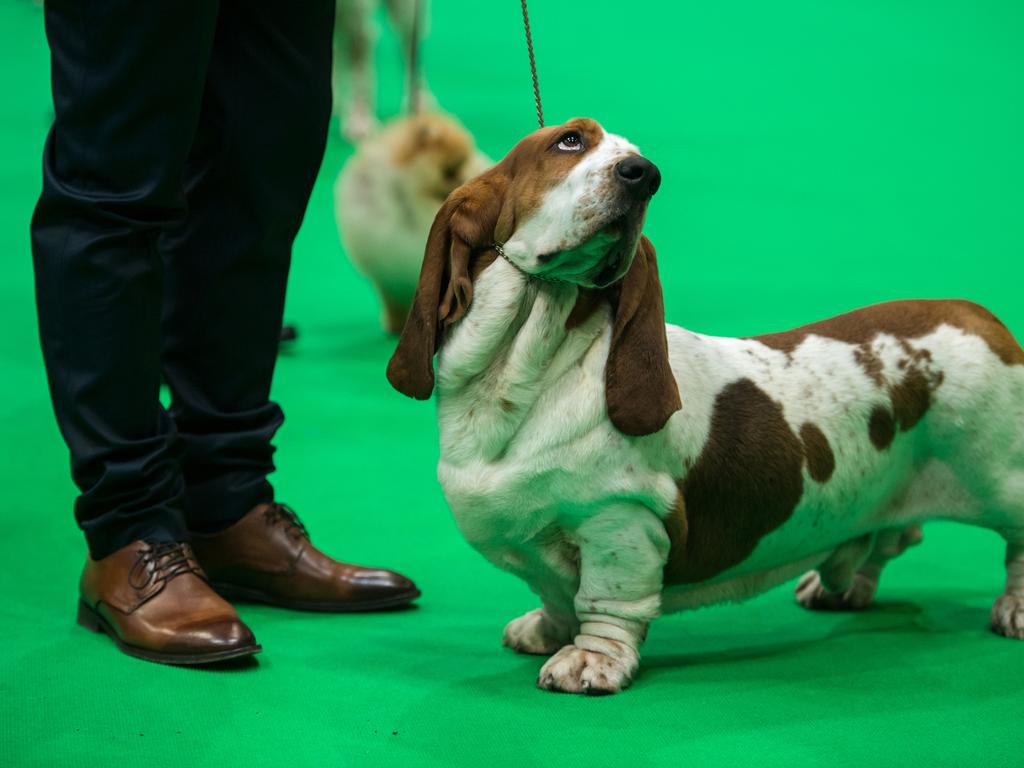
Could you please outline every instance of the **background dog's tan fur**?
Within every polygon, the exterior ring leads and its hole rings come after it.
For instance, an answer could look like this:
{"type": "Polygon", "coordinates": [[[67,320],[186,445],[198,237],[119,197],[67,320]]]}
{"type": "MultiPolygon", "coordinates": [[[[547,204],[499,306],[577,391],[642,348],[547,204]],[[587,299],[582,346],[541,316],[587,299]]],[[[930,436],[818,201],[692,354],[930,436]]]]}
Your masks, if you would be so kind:
{"type": "Polygon", "coordinates": [[[490,161],[477,150],[473,138],[455,118],[439,114],[422,114],[397,119],[386,126],[381,132],[362,143],[343,168],[335,187],[336,216],[343,245],[356,267],[374,283],[382,302],[382,324],[387,331],[397,333],[402,328],[414,294],[428,232],[435,216],[446,198],[454,189],[490,166],[490,161]]]}

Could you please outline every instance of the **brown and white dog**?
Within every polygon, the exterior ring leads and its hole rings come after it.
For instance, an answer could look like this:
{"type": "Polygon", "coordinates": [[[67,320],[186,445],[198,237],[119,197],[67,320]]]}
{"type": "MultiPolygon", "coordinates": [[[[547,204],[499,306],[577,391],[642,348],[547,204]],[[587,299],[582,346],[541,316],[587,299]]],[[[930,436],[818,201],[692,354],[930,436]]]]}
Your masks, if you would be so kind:
{"type": "Polygon", "coordinates": [[[1007,586],[992,610],[992,629],[1008,637],[1024,638],[1024,350],[991,312],[964,301],[903,301],[874,306],[790,331],[751,338],[715,338],[665,325],[655,251],[641,233],[647,204],[661,177],[634,146],[588,119],[576,119],[525,137],[497,166],[455,191],[440,211],[429,237],[415,304],[387,373],[399,391],[423,400],[436,386],[441,442],[439,477],[456,520],[469,541],[494,563],[522,577],[539,596],[543,606],[507,624],[503,642],[521,653],[554,654],[539,671],[540,687],[569,692],[615,692],[629,685],[648,623],[661,613],[749,597],[813,568],[798,585],[798,601],[808,608],[861,608],[871,602],[883,564],[920,539],[920,522],[939,517],[993,529],[1007,539],[1007,586]]]}

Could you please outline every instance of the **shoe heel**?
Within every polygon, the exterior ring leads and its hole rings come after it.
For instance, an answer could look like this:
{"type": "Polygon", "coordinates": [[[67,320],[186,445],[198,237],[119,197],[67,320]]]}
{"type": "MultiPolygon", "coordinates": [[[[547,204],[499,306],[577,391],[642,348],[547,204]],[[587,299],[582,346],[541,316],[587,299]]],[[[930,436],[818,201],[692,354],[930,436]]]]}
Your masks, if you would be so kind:
{"type": "Polygon", "coordinates": [[[83,601],[79,599],[77,613],[77,623],[81,626],[93,632],[100,633],[104,631],[99,616],[83,601]]]}

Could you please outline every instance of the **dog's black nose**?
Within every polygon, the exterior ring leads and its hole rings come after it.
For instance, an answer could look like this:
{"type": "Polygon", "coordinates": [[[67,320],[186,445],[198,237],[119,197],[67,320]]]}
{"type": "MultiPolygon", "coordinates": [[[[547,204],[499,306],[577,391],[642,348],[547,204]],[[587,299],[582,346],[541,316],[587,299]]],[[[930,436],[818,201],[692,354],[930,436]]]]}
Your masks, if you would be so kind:
{"type": "Polygon", "coordinates": [[[636,197],[649,197],[656,193],[660,185],[661,175],[657,167],[647,159],[639,156],[631,156],[616,164],[615,171],[617,176],[636,197]]]}

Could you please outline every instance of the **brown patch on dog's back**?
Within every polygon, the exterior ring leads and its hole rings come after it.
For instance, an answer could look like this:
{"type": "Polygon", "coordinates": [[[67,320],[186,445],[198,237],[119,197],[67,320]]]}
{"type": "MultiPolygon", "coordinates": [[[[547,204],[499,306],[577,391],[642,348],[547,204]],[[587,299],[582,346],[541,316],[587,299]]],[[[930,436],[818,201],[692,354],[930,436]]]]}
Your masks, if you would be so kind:
{"type": "Polygon", "coordinates": [[[708,579],[741,562],[751,554],[762,537],[780,526],[792,515],[803,493],[803,445],[786,422],[781,407],[749,379],[742,379],[727,386],[719,393],[711,419],[711,428],[702,453],[684,480],[679,483],[682,499],[665,523],[672,545],[664,576],[665,584],[695,583],[708,579]]]}
{"type": "Polygon", "coordinates": [[[835,457],[827,438],[818,426],[810,422],[806,422],[801,426],[800,437],[804,446],[810,476],[819,483],[826,483],[831,478],[836,466],[835,457]]]}
{"type": "Polygon", "coordinates": [[[909,300],[879,304],[787,331],[750,338],[788,355],[795,351],[809,336],[814,335],[855,345],[853,358],[877,386],[886,390],[890,401],[888,407],[879,404],[870,412],[867,428],[870,441],[879,450],[885,450],[892,444],[897,433],[909,431],[922,420],[932,404],[932,393],[943,383],[944,373],[935,366],[931,350],[912,347],[908,340],[920,339],[943,325],[948,325],[983,340],[990,350],[1006,365],[1024,365],[1024,350],[1005,326],[988,310],[971,302],[960,300],[909,300]],[[896,363],[901,380],[887,385],[883,362],[871,343],[881,334],[892,336],[898,341],[905,356],[896,363]]]}
{"type": "MultiPolygon", "coordinates": [[[[972,302],[961,300],[906,300],[878,304],[786,331],[751,337],[755,341],[788,354],[793,352],[811,334],[856,345],[866,345],[882,332],[900,339],[915,339],[927,335],[943,324],[952,325],[967,334],[979,336],[1005,365],[1024,365],[1024,350],[1003,323],[988,310],[972,302]]],[[[872,369],[875,364],[869,357],[857,357],[858,361],[873,378],[872,369]]]]}

